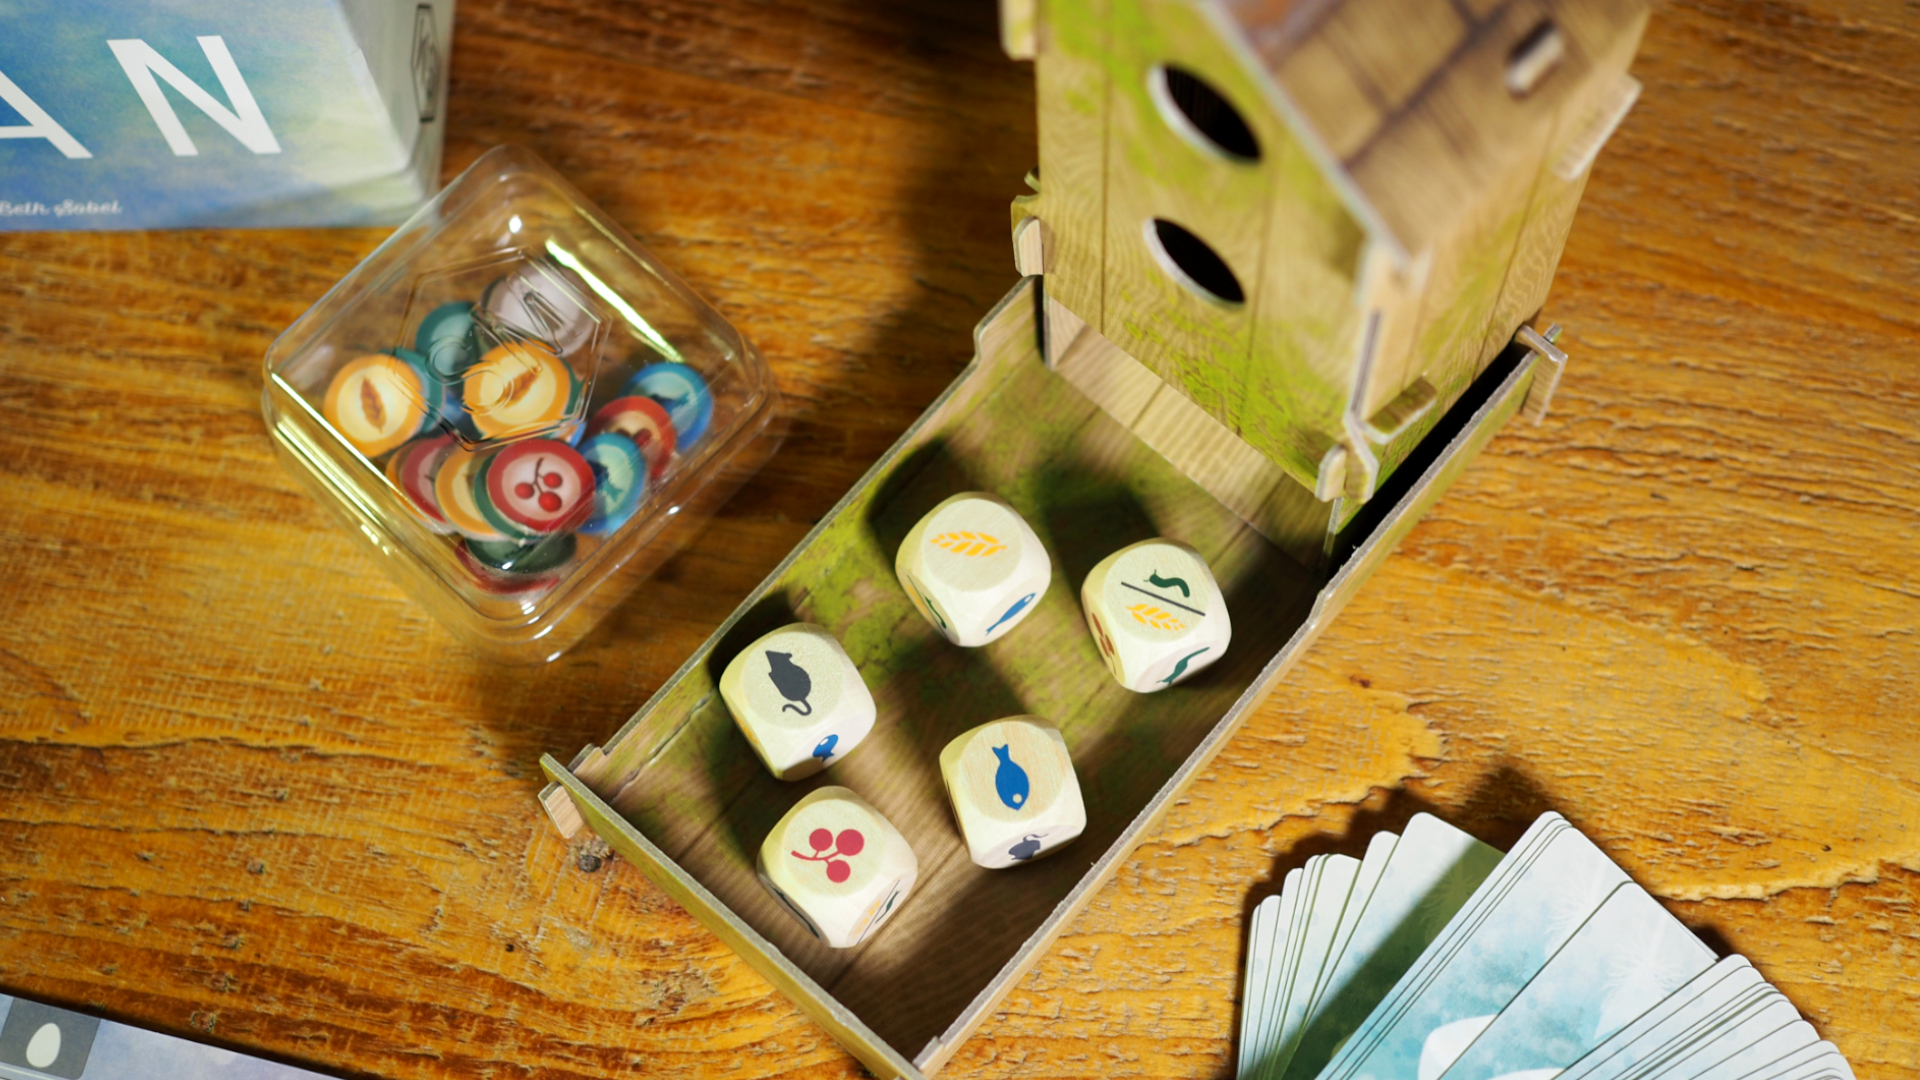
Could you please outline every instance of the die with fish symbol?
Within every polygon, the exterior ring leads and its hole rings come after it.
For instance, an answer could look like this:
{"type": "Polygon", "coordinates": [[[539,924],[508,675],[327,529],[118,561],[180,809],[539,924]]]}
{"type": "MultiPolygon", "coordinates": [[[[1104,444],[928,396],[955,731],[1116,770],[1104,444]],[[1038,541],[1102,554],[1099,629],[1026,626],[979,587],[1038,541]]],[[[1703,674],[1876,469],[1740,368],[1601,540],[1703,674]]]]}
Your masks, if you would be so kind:
{"type": "Polygon", "coordinates": [[[940,767],[955,817],[974,863],[990,870],[1016,866],[1053,851],[1078,836],[1086,826],[1086,813],[1074,768],[1062,733],[1037,716],[1014,716],[979,726],[951,740],[940,755],[940,767]]]}

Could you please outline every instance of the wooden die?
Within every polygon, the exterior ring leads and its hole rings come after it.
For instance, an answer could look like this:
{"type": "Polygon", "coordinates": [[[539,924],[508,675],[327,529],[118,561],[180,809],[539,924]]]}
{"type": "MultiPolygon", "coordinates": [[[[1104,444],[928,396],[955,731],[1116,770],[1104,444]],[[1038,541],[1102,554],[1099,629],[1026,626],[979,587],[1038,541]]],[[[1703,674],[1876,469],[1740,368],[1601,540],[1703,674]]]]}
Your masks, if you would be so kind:
{"type": "Polygon", "coordinates": [[[974,864],[991,869],[1008,868],[1047,854],[1077,837],[1086,827],[1086,815],[1074,768],[1060,731],[1034,716],[1015,716],[976,727],[950,741],[940,754],[940,766],[954,814],[974,864]]]}
{"type": "Polygon", "coordinates": [[[776,630],[753,642],[728,664],[719,683],[720,694],[743,734],[769,770],[780,780],[798,780],[815,774],[850,752],[872,730],[877,706],[854,663],[830,632],[815,624],[794,623],[776,630]]]}
{"type": "Polygon", "coordinates": [[[833,948],[849,948],[865,940],[897,911],[917,880],[918,861],[906,839],[884,816],[849,789],[829,785],[806,795],[776,824],[759,848],[755,867],[761,883],[817,938],[833,948]]]}
{"type": "Polygon", "coordinates": [[[917,610],[955,644],[973,648],[997,639],[1031,613],[1051,581],[1051,560],[1034,531],[1006,501],[988,493],[972,492],[951,496],[932,509],[908,533],[896,554],[896,573],[917,610]]]}
{"type": "Polygon", "coordinates": [[[1209,568],[1195,549],[1176,541],[1160,538],[1132,544],[1106,557],[1092,569],[1081,588],[1082,605],[1102,656],[1117,681],[1136,692],[1155,692],[1189,677],[1218,660],[1228,648],[1232,628],[1224,599],[1209,568]]]}

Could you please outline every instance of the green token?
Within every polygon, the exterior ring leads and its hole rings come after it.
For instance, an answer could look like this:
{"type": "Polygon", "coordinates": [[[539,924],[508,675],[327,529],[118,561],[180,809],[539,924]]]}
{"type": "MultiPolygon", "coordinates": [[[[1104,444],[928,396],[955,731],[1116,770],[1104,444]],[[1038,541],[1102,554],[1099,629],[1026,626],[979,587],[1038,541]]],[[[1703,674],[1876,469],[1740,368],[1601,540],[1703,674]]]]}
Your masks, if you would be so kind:
{"type": "Polygon", "coordinates": [[[529,544],[510,542],[467,540],[467,549],[479,563],[501,573],[536,574],[559,568],[574,556],[577,544],[572,533],[560,533],[529,544]]]}

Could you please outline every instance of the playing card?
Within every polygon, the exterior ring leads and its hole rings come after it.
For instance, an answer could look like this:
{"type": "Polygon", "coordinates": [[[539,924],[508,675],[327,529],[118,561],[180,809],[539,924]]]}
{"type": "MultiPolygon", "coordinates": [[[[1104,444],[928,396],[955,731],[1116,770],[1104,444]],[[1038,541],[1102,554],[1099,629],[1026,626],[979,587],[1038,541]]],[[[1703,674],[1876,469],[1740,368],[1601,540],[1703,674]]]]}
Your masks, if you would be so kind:
{"type": "Polygon", "coordinates": [[[1657,1048],[1623,1076],[1621,1080],[1649,1080],[1653,1078],[1684,1077],[1692,1080],[1717,1063],[1796,1019],[1791,1005],[1773,988],[1763,982],[1751,992],[1742,995],[1723,1008],[1702,1018],[1679,1038],[1664,1046],[1657,1048]]]}
{"type": "Polygon", "coordinates": [[[1275,1051],[1255,1075],[1263,1077],[1278,1077],[1294,1047],[1305,1021],[1313,987],[1324,970],[1333,938],[1351,896],[1361,861],[1344,856],[1327,856],[1319,868],[1319,879],[1304,910],[1305,918],[1296,928],[1301,934],[1301,946],[1292,966],[1288,990],[1284,996],[1275,1051]]]}
{"type": "Polygon", "coordinates": [[[1741,1080],[1855,1080],[1850,1067],[1833,1043],[1822,1041],[1802,1049],[1774,1064],[1752,1074],[1741,1080]]]}
{"type": "Polygon", "coordinates": [[[1258,1022],[1263,1015],[1264,1000],[1269,986],[1268,968],[1270,943],[1278,918],[1281,896],[1268,896],[1255,907],[1249,927],[1246,966],[1241,998],[1241,1026],[1237,1075],[1247,1076],[1258,1022]]]}
{"type": "Polygon", "coordinates": [[[1791,1004],[1782,997],[1778,1002],[1757,1014],[1753,1023],[1754,1029],[1765,1029],[1761,1037],[1747,1044],[1730,1048],[1731,1052],[1717,1059],[1707,1068],[1698,1072],[1698,1080],[1739,1080],[1782,1060],[1795,1052],[1817,1044],[1818,1036],[1812,1027],[1801,1018],[1791,1004]],[[1770,1028],[1764,1027],[1776,1019],[1785,1021],[1770,1028]]]}
{"type": "MultiPolygon", "coordinates": [[[[1536,821],[1509,855],[1502,859],[1464,902],[1457,904],[1454,916],[1437,929],[1429,923],[1422,927],[1421,936],[1429,940],[1423,952],[1409,960],[1397,956],[1391,970],[1380,970],[1388,965],[1369,965],[1384,978],[1398,972],[1398,978],[1382,991],[1378,985],[1368,987],[1368,997],[1379,999],[1365,1017],[1340,1014],[1343,995],[1332,998],[1328,1009],[1314,1019],[1289,1070],[1288,1080],[1308,1080],[1313,1076],[1331,1076],[1334,1053],[1347,1053],[1350,1044],[1369,1024],[1380,1024],[1386,1012],[1404,1007],[1394,1003],[1394,994],[1404,995],[1430,978],[1430,970],[1452,951],[1463,924],[1471,924],[1493,897],[1501,896],[1544,848],[1544,841],[1566,828],[1564,820],[1553,814],[1536,821]],[[1331,1045],[1316,1045],[1314,1039],[1332,1035],[1331,1045]],[[1313,1067],[1303,1070],[1303,1062],[1313,1067]]],[[[1349,944],[1349,953],[1360,948],[1363,940],[1357,931],[1355,941],[1349,944]]],[[[1389,895],[1385,880],[1375,896],[1385,900],[1389,895]]]]}
{"type": "Polygon", "coordinates": [[[1616,1080],[1654,1050],[1680,1040],[1701,1015],[1707,1015],[1764,986],[1760,976],[1743,957],[1733,956],[1723,959],[1569,1066],[1557,1080],[1616,1080]]]}
{"type": "Polygon", "coordinates": [[[1299,972],[1313,913],[1331,857],[1319,856],[1308,860],[1302,871],[1296,903],[1289,910],[1293,921],[1287,930],[1288,944],[1281,961],[1270,970],[1270,977],[1276,985],[1267,1002],[1268,1017],[1265,1022],[1268,1034],[1267,1048],[1261,1059],[1253,1063],[1255,1077],[1266,1075],[1279,1053],[1279,1049],[1285,1037],[1284,1023],[1296,978],[1299,972]]]}
{"type": "Polygon", "coordinates": [[[1327,961],[1317,975],[1307,1013],[1309,1019],[1316,1014],[1324,997],[1336,964],[1353,936],[1398,843],[1399,835],[1388,832],[1376,833],[1370,841],[1328,951],[1327,961]]]}
{"type": "Polygon", "coordinates": [[[1403,835],[1377,834],[1363,859],[1318,855],[1287,876],[1281,893],[1256,907],[1250,928],[1238,1076],[1243,1080],[1854,1080],[1845,1061],[1744,958],[1714,960],[1711,951],[1556,813],[1537,819],[1506,857],[1428,815],[1416,815],[1403,835]]]}
{"type": "Polygon", "coordinates": [[[1417,1068],[1420,1080],[1441,1074],[1450,1080],[1467,1080],[1541,1070],[1552,1071],[1571,1064],[1712,966],[1713,952],[1636,884],[1620,885],[1512,1001],[1495,1016],[1457,1021],[1427,1039],[1417,1068]]]}
{"type": "Polygon", "coordinates": [[[1276,990],[1275,967],[1283,958],[1286,933],[1290,926],[1290,909],[1297,900],[1303,870],[1296,868],[1284,876],[1281,893],[1263,903],[1272,905],[1267,931],[1258,952],[1263,970],[1261,982],[1250,992],[1244,1012],[1241,1061],[1242,1075],[1250,1075],[1255,1062],[1263,1060],[1270,1051],[1267,1034],[1271,1012],[1270,1001],[1276,990]]]}
{"type": "Polygon", "coordinates": [[[1449,1025],[1476,1017],[1491,1017],[1506,1006],[1627,877],[1581,833],[1565,827],[1541,843],[1539,856],[1522,871],[1503,880],[1484,905],[1470,902],[1443,934],[1447,950],[1410,972],[1333,1060],[1322,1077],[1332,1080],[1368,1075],[1379,1080],[1420,1077],[1420,1061],[1431,1040],[1444,1039],[1449,1025]]]}
{"type": "Polygon", "coordinates": [[[1500,863],[1501,853],[1431,816],[1415,815],[1393,849],[1337,960],[1333,960],[1284,1073],[1285,1080],[1312,1080],[1346,1040],[1500,863]]]}

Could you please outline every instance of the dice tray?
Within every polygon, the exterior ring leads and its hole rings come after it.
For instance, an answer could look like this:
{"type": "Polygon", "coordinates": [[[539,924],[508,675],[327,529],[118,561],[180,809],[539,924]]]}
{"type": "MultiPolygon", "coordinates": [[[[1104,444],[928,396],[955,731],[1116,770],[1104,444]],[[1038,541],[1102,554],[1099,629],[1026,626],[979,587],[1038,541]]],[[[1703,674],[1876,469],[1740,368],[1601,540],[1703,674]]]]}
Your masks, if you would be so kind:
{"type": "Polygon", "coordinates": [[[1311,571],[1269,543],[1049,368],[1042,355],[1039,278],[1024,279],[978,326],[974,362],[605,747],[588,746],[567,766],[547,755],[544,807],[566,835],[588,825],[811,1015],[879,1077],[933,1074],[1030,967],[1406,532],[1525,399],[1540,358],[1516,345],[1495,362],[1350,530],[1331,566],[1311,571]],[[890,924],[861,947],[840,952],[822,947],[766,894],[753,876],[754,854],[763,835],[800,796],[825,782],[850,786],[887,815],[913,843],[922,868],[919,886],[890,924]],[[1228,655],[1190,681],[1158,694],[1136,695],[1116,685],[1104,669],[1078,606],[1078,585],[1097,560],[1121,545],[1158,534],[1187,540],[1209,560],[1228,599],[1235,632],[1228,655]],[[996,491],[1032,522],[1055,559],[1054,581],[1029,618],[1001,640],[978,650],[952,647],[911,609],[892,572],[894,550],[909,526],[942,498],[963,490],[996,491]],[[736,729],[715,688],[726,662],[761,633],[797,619],[825,625],[844,643],[874,694],[880,716],[870,737],[823,776],[792,785],[771,778],[736,729]],[[950,816],[936,758],[949,738],[983,721],[1021,712],[1042,715],[1061,727],[1076,763],[1089,817],[1085,833],[1054,856],[1011,872],[974,867],[950,816]]]}

